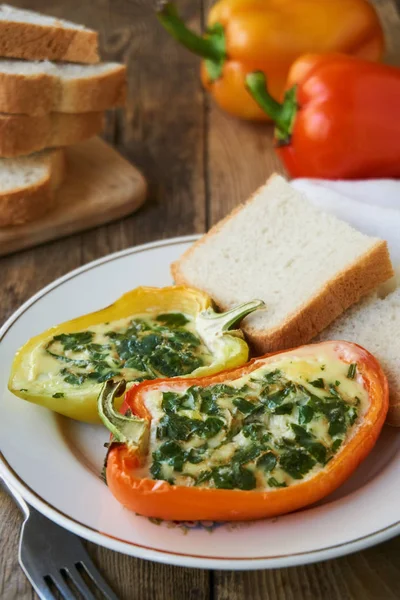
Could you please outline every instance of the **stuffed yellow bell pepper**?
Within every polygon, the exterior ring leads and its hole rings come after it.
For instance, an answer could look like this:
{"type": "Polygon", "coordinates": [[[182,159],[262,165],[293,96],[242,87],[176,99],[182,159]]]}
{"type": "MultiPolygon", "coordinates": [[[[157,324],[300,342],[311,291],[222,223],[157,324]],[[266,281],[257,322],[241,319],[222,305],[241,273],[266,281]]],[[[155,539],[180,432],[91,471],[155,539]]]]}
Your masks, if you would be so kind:
{"type": "Polygon", "coordinates": [[[239,330],[228,332],[229,328],[245,316],[264,304],[260,301],[249,302],[220,315],[214,312],[210,297],[199,291],[181,285],[163,288],[139,287],[127,293],[111,306],[51,328],[27,342],[16,354],[9,382],[10,391],[21,398],[44,406],[54,411],[75,419],[88,422],[98,422],[97,399],[103,383],[110,379],[125,379],[131,387],[134,383],[149,379],[182,376],[199,377],[209,375],[244,364],[248,358],[248,347],[239,330]]]}

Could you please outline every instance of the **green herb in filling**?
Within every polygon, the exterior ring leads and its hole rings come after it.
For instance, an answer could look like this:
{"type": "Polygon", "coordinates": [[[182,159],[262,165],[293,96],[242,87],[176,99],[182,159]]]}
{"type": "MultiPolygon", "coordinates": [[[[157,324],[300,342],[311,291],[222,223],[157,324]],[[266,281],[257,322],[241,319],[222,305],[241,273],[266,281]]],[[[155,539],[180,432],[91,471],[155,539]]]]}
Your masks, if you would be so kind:
{"type": "Polygon", "coordinates": [[[272,477],[268,479],[268,486],[278,488],[283,487],[287,487],[287,486],[286,482],[279,482],[273,477],[272,477]]]}
{"type": "Polygon", "coordinates": [[[347,378],[352,379],[354,379],[356,373],[357,365],[356,363],[351,363],[348,369],[347,378]]]}
{"type": "Polygon", "coordinates": [[[340,447],[343,441],[341,438],[336,438],[332,445],[332,452],[335,453],[340,447]]]}
{"type": "Polygon", "coordinates": [[[256,462],[257,467],[262,469],[266,472],[270,472],[274,469],[277,464],[277,458],[274,453],[270,452],[268,452],[264,454],[259,458],[258,457],[257,464],[256,462]]]}
{"type": "Polygon", "coordinates": [[[169,327],[181,327],[188,323],[189,319],[185,315],[181,313],[164,313],[166,314],[161,314],[156,317],[156,321],[161,323],[169,327]]]}
{"type": "Polygon", "coordinates": [[[144,319],[136,318],[129,321],[125,327],[120,327],[115,331],[111,329],[101,334],[101,343],[96,342],[97,333],[93,331],[86,331],[54,336],[44,350],[60,363],[60,373],[65,383],[74,386],[80,386],[86,382],[102,383],[112,378],[123,378],[129,381],[139,381],[161,377],[172,377],[189,374],[198,368],[207,364],[211,359],[210,354],[199,337],[189,330],[190,319],[181,313],[165,313],[157,316],[153,319],[149,318],[144,319]]]}
{"type": "Polygon", "coordinates": [[[156,433],[157,445],[152,457],[150,472],[153,477],[179,484],[179,477],[189,477],[193,484],[225,489],[249,489],[284,487],[307,476],[316,466],[323,467],[339,449],[348,430],[355,422],[359,414],[360,401],[357,397],[348,399],[339,393],[340,382],[326,383],[320,378],[309,383],[319,391],[320,396],[310,392],[307,388],[288,379],[278,370],[254,372],[247,383],[241,387],[227,384],[214,384],[206,387],[194,386],[183,392],[166,392],[162,394],[161,407],[164,413],[159,421],[156,433]],[[316,433],[323,422],[327,437],[320,439],[316,433]],[[275,430],[274,419],[281,419],[279,427],[285,426],[286,430],[275,430]]]}
{"type": "Polygon", "coordinates": [[[305,404],[307,405],[303,405],[299,406],[298,410],[299,414],[299,424],[306,424],[310,422],[313,418],[315,413],[314,414],[314,409],[309,405],[305,404]]]}
{"type": "Polygon", "coordinates": [[[322,378],[318,378],[318,379],[309,382],[310,384],[311,385],[317,388],[319,388],[323,389],[325,386],[324,381],[322,378]]]}

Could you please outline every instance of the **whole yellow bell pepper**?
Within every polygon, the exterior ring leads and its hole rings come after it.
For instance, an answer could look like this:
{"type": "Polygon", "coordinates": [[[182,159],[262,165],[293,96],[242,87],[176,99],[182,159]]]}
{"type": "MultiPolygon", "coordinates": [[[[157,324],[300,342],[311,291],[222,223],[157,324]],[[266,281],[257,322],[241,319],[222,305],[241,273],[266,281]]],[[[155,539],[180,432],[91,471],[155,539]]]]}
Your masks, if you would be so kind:
{"type": "Polygon", "coordinates": [[[183,286],[173,286],[164,288],[140,287],[127,293],[109,307],[53,327],[28,341],[16,354],[9,381],[9,389],[15,395],[77,420],[98,423],[97,398],[104,382],[111,378],[115,380],[126,379],[131,387],[135,382],[162,377],[189,376],[201,377],[242,365],[248,360],[249,349],[239,329],[228,332],[229,328],[245,316],[263,305],[261,301],[250,302],[220,314],[214,312],[210,297],[202,292],[183,286]]]}
{"type": "Polygon", "coordinates": [[[301,54],[339,52],[374,61],[381,59],[384,48],[383,32],[376,11],[367,0],[218,0],[210,10],[205,36],[199,36],[188,29],[178,16],[174,4],[169,2],[159,2],[158,19],[172,36],[193,52],[202,57],[201,76],[204,87],[209,91],[219,106],[233,115],[250,120],[270,120],[246,90],[245,78],[248,73],[260,70],[266,76],[271,95],[278,100],[282,100],[286,79],[291,65],[301,54]]]}

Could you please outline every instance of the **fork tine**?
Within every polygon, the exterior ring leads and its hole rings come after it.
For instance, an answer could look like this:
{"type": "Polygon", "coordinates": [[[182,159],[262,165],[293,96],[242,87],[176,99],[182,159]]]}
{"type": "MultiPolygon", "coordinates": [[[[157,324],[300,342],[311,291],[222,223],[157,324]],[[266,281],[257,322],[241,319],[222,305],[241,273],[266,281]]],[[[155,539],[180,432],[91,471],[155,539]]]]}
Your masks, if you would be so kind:
{"type": "Polygon", "coordinates": [[[39,576],[36,572],[32,573],[30,570],[26,569],[25,565],[21,564],[21,567],[31,585],[36,592],[40,599],[46,598],[48,600],[55,600],[54,596],[44,578],[39,576]]]}
{"type": "Polygon", "coordinates": [[[48,578],[52,580],[53,583],[56,587],[64,600],[76,600],[76,596],[72,592],[62,576],[59,572],[55,574],[48,575],[48,578]]]}
{"type": "Polygon", "coordinates": [[[17,503],[25,517],[22,525],[19,546],[19,563],[28,579],[41,599],[48,600],[55,597],[49,586],[48,579],[56,587],[66,600],[77,600],[68,585],[62,574],[63,571],[70,579],[86,600],[96,600],[79,571],[78,565],[83,569],[106,600],[118,600],[118,598],[103,578],[90,558],[79,537],[57,525],[27,503],[0,474],[0,482],[17,503]]]}
{"type": "Polygon", "coordinates": [[[95,596],[94,596],[79,572],[75,565],[73,567],[66,570],[71,579],[73,583],[82,595],[85,600],[96,600],[95,596]]]}
{"type": "Polygon", "coordinates": [[[53,574],[56,573],[57,584],[58,588],[64,583],[63,589],[68,588],[69,596],[65,596],[69,600],[76,600],[64,580],[60,583],[60,570],[64,569],[78,589],[82,591],[85,600],[95,600],[95,597],[85,582],[76,565],[82,565],[93,583],[103,595],[106,600],[119,600],[100,574],[83,545],[79,537],[60,527],[30,506],[30,515],[23,525],[20,540],[20,563],[31,582],[35,582],[36,588],[40,590],[40,586],[46,587],[47,594],[39,597],[48,598],[49,591],[43,578],[44,574],[48,574],[54,579],[53,574]],[[48,573],[43,573],[43,565],[47,565],[48,573]],[[36,560],[41,556],[41,561],[36,560]]]}
{"type": "MultiPolygon", "coordinates": [[[[85,570],[87,574],[99,590],[102,593],[106,600],[119,600],[118,598],[110,587],[97,569],[87,553],[87,555],[84,560],[79,563],[85,570]]],[[[79,570],[77,569],[77,570],[79,574],[79,570]]]]}

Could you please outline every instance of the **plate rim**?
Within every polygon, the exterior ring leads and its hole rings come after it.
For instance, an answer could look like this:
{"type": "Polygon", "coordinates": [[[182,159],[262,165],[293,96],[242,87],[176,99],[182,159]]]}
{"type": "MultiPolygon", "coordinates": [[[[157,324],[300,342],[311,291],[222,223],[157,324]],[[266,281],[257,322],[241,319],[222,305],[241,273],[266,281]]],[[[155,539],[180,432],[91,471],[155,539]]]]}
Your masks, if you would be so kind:
{"type": "MultiPolygon", "coordinates": [[[[112,550],[143,559],[176,566],[195,568],[227,570],[253,570],[277,568],[302,565],[330,559],[356,552],[391,539],[400,533],[400,521],[361,537],[350,541],[309,551],[266,557],[242,558],[224,558],[173,552],[155,549],[116,538],[77,521],[48,503],[28,486],[11,467],[0,450],[0,474],[13,485],[26,501],[48,518],[64,528],[87,540],[112,550]]],[[[45,295],[65,282],[89,270],[127,255],[141,253],[155,248],[190,243],[200,238],[199,234],[194,234],[159,240],[117,251],[85,264],[63,275],[41,289],[19,307],[5,322],[0,329],[0,342],[20,316],[45,295]]]]}

